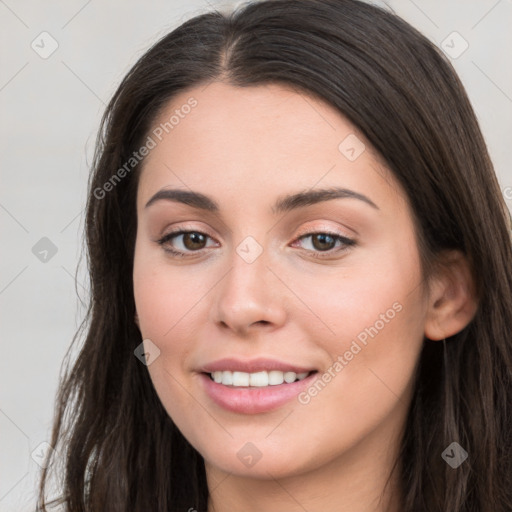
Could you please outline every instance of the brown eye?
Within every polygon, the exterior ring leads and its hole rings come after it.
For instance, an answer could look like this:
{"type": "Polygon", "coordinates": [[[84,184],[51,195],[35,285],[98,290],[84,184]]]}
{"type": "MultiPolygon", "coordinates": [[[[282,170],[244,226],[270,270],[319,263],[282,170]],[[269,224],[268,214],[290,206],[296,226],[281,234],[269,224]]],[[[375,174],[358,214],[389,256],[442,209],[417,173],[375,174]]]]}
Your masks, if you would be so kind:
{"type": "Polygon", "coordinates": [[[176,256],[182,256],[189,255],[194,252],[199,252],[203,249],[208,248],[208,240],[214,241],[207,234],[200,232],[179,230],[179,231],[168,233],[164,237],[157,241],[164,249],[167,252],[176,256]]]}
{"type": "Polygon", "coordinates": [[[322,251],[329,250],[333,248],[336,242],[336,238],[326,233],[318,233],[312,235],[312,244],[315,249],[322,251]]]}
{"type": "Polygon", "coordinates": [[[203,249],[206,243],[206,238],[207,238],[204,234],[196,232],[187,232],[183,234],[183,244],[186,249],[193,250],[203,249]]]}
{"type": "Polygon", "coordinates": [[[303,249],[305,249],[314,257],[328,257],[338,253],[341,254],[346,251],[352,246],[356,245],[356,241],[339,234],[324,232],[314,232],[301,236],[298,240],[303,249]]]}

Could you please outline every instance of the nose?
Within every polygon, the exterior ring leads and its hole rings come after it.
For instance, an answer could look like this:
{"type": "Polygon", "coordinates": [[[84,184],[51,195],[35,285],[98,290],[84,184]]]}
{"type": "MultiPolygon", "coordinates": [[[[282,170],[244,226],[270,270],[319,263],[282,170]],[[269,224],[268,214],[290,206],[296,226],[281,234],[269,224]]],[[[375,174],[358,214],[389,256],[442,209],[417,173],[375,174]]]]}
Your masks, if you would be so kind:
{"type": "Polygon", "coordinates": [[[216,293],[212,310],[214,322],[225,329],[229,328],[241,337],[246,336],[256,330],[273,330],[284,324],[286,317],[286,299],[284,286],[276,276],[276,269],[271,269],[272,265],[265,250],[252,262],[248,262],[234,250],[230,262],[230,269],[215,289],[216,293]]]}

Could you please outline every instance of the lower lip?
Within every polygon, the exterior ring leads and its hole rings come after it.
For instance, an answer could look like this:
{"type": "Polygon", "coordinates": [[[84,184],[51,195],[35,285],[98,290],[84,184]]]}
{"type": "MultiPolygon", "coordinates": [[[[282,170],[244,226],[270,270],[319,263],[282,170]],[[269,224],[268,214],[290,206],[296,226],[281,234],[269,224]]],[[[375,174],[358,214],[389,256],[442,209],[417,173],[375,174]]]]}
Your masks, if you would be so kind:
{"type": "Polygon", "coordinates": [[[270,411],[278,408],[293,399],[313,382],[316,379],[317,371],[304,379],[293,383],[260,387],[235,387],[227,386],[214,382],[207,374],[201,373],[200,377],[207,395],[218,405],[232,412],[247,414],[255,414],[270,411]]]}

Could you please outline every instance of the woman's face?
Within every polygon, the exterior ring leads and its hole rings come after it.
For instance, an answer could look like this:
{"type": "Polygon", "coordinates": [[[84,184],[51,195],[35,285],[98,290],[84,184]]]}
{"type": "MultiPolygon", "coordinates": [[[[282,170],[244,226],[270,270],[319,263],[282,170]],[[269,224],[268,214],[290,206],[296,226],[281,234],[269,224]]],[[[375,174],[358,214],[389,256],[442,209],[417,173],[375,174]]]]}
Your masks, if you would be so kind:
{"type": "Polygon", "coordinates": [[[327,464],[374,460],[387,456],[395,444],[410,400],[411,384],[424,333],[426,307],[412,214],[401,188],[372,152],[368,143],[343,116],[325,103],[277,85],[239,88],[216,82],[177,95],[155,123],[139,185],[137,200],[138,225],[133,276],[138,323],[150,357],[148,370],[161,402],[181,432],[205,459],[208,468],[258,478],[294,476],[327,464]]]}

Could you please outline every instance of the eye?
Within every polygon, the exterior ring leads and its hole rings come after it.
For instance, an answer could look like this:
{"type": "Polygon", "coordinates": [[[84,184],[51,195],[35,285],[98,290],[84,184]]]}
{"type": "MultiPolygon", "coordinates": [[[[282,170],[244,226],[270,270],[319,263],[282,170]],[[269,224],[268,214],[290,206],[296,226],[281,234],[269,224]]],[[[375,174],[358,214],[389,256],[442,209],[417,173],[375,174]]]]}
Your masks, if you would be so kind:
{"type": "MultiPolygon", "coordinates": [[[[213,245],[207,246],[208,239],[213,240],[210,236],[205,233],[198,231],[177,230],[173,232],[168,233],[156,242],[163,247],[165,251],[176,257],[184,257],[213,245]]],[[[298,242],[310,240],[301,247],[310,252],[313,257],[321,258],[330,256],[334,253],[344,252],[351,246],[355,245],[355,241],[337,233],[325,232],[315,232],[302,235],[291,245],[295,247],[298,242]]]]}
{"type": "Polygon", "coordinates": [[[176,256],[184,256],[188,253],[193,252],[197,252],[205,248],[207,240],[210,238],[207,234],[197,231],[190,231],[178,230],[180,231],[171,232],[165,235],[156,242],[165,248],[164,250],[176,256]]]}
{"type": "MultiPolygon", "coordinates": [[[[312,251],[312,256],[317,257],[322,257],[329,256],[335,253],[346,251],[351,246],[355,245],[355,241],[337,233],[323,232],[316,232],[303,235],[298,238],[297,241],[310,240],[302,246],[308,251],[312,251]],[[327,253],[325,256],[320,253],[327,253]]],[[[294,242],[295,245],[298,242],[294,242]]]]}

